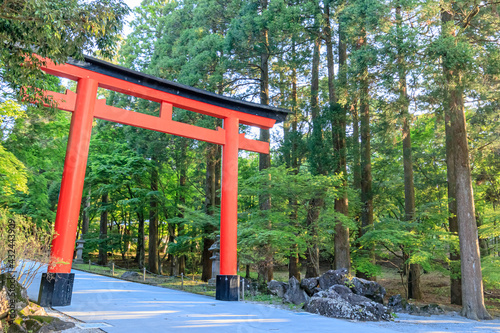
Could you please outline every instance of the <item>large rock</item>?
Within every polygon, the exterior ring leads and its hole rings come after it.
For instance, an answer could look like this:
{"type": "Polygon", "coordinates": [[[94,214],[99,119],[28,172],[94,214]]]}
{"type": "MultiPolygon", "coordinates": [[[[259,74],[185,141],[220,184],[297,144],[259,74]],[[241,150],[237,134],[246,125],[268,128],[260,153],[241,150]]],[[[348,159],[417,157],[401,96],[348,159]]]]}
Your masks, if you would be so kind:
{"type": "Polygon", "coordinates": [[[444,309],[440,306],[437,304],[433,303],[431,304],[425,305],[419,308],[421,314],[424,315],[439,315],[444,314],[444,309]]]}
{"type": "Polygon", "coordinates": [[[414,315],[419,315],[426,316],[443,314],[444,312],[443,308],[437,304],[432,304],[426,305],[419,307],[411,303],[410,303],[399,294],[391,296],[388,301],[388,306],[392,312],[399,312],[408,313],[414,315]]]}
{"type": "Polygon", "coordinates": [[[272,281],[268,282],[267,286],[270,293],[277,296],[282,297],[284,296],[288,288],[288,286],[286,283],[274,280],[270,280],[272,281]]]}
{"type": "Polygon", "coordinates": [[[387,291],[381,285],[374,281],[370,281],[355,277],[348,283],[351,289],[355,294],[359,295],[364,296],[378,303],[383,304],[383,300],[387,291]]]}
{"type": "Polygon", "coordinates": [[[406,300],[404,300],[400,294],[399,294],[389,297],[387,305],[393,312],[399,312],[404,311],[407,303],[406,300]]]}
{"type": "Polygon", "coordinates": [[[37,304],[33,303],[29,303],[26,307],[19,312],[20,315],[24,317],[31,316],[47,316],[45,309],[37,304]]]}
{"type": "Polygon", "coordinates": [[[121,278],[126,279],[137,278],[141,278],[142,276],[138,272],[130,271],[125,271],[121,276],[121,278]]]}
{"type": "Polygon", "coordinates": [[[58,318],[50,317],[53,319],[48,322],[49,323],[44,323],[43,327],[40,329],[39,333],[47,333],[63,331],[75,327],[75,324],[72,322],[67,322],[62,320],[58,318]]]}
{"type": "Polygon", "coordinates": [[[306,278],[301,280],[300,284],[301,288],[305,290],[305,291],[309,296],[313,296],[315,293],[320,291],[319,286],[318,277],[313,277],[315,278],[306,278]]]}
{"type": "Polygon", "coordinates": [[[335,285],[331,287],[330,290],[332,290],[339,294],[342,298],[347,299],[353,295],[352,291],[346,286],[342,285],[335,285]]]}
{"type": "Polygon", "coordinates": [[[45,316],[31,316],[23,318],[17,319],[13,324],[9,326],[8,333],[25,333],[29,332],[46,333],[58,332],[73,328],[76,325],[72,322],[66,322],[60,319],[55,317],[45,316]]]}
{"type": "Polygon", "coordinates": [[[17,280],[8,273],[4,273],[0,275],[0,319],[7,317],[11,309],[11,306],[14,305],[15,311],[19,311],[25,308],[29,303],[27,292],[17,280]]]}
{"type": "Polygon", "coordinates": [[[392,318],[386,307],[367,298],[359,295],[353,294],[349,288],[341,285],[336,285],[326,291],[321,291],[315,294],[305,306],[306,311],[330,317],[366,321],[390,320],[392,318]]]}
{"type": "Polygon", "coordinates": [[[336,285],[344,285],[345,281],[347,281],[347,280],[346,276],[348,272],[347,269],[340,269],[336,270],[330,270],[325,273],[318,278],[319,288],[324,291],[329,289],[331,286],[336,285]]]}
{"type": "Polygon", "coordinates": [[[288,284],[288,289],[284,295],[283,300],[288,303],[292,303],[296,305],[306,304],[308,302],[309,298],[309,297],[304,290],[300,288],[300,285],[298,280],[294,277],[291,277],[288,284]]]}

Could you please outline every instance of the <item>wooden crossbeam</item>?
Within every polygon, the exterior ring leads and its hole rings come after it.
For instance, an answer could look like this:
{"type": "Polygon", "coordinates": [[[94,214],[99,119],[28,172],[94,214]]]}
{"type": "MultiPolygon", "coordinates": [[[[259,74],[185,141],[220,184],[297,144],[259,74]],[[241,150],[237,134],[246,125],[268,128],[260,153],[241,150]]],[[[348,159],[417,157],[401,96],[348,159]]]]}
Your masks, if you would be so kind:
{"type": "MultiPolygon", "coordinates": [[[[121,124],[134,126],[197,140],[204,141],[220,145],[225,145],[225,130],[219,127],[216,131],[172,120],[172,104],[165,102],[161,102],[160,117],[140,113],[106,105],[106,99],[97,99],[94,112],[94,117],[100,119],[116,122],[121,124]]],[[[77,94],[67,89],[65,94],[49,91],[44,91],[44,96],[52,99],[57,105],[59,109],[71,112],[75,112],[76,98],[77,94]]],[[[269,153],[269,143],[245,138],[242,132],[239,136],[239,149],[262,153],[269,153]]]]}

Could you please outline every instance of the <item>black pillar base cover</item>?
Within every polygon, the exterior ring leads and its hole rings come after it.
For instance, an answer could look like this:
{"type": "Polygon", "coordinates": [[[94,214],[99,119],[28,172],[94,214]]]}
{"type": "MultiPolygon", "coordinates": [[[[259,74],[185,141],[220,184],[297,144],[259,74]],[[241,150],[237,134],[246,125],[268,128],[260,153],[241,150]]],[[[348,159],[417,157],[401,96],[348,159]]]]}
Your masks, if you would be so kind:
{"type": "Polygon", "coordinates": [[[42,276],[39,293],[38,300],[39,305],[43,307],[63,306],[67,306],[71,305],[72,292],[74,281],[74,273],[43,273],[42,276]]]}
{"type": "Polygon", "coordinates": [[[216,280],[216,300],[229,301],[239,301],[239,293],[240,277],[237,275],[217,275],[216,280]]]}

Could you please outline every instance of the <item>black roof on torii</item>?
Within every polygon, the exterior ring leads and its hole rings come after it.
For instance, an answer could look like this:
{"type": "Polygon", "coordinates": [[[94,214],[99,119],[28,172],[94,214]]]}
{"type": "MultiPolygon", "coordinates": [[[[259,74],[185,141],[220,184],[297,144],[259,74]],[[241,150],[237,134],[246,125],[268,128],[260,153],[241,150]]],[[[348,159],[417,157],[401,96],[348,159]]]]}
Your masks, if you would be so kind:
{"type": "Polygon", "coordinates": [[[277,123],[284,121],[290,112],[289,110],[240,100],[228,97],[160,78],[133,70],[88,56],[84,56],[84,61],[69,59],[68,64],[106,75],[150,88],[176,95],[198,101],[241,112],[259,116],[276,120],[277,123]]]}

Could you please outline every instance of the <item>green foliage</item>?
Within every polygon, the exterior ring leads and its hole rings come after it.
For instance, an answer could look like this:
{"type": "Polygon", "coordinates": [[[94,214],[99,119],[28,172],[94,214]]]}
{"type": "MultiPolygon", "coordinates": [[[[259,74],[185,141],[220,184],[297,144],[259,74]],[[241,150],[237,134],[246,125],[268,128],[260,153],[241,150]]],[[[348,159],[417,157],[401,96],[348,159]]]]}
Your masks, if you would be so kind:
{"type": "Polygon", "coordinates": [[[49,263],[49,251],[53,236],[53,230],[50,228],[36,226],[31,219],[15,214],[4,208],[0,208],[0,261],[2,264],[0,267],[0,273],[13,272],[17,279],[23,287],[27,288],[33,281],[37,273],[44,265],[49,263]]]}
{"type": "Polygon", "coordinates": [[[313,176],[309,173],[304,171],[294,172],[283,165],[264,170],[246,179],[240,187],[240,201],[244,203],[239,207],[245,207],[243,212],[239,214],[239,227],[238,231],[239,245],[239,253],[242,263],[257,263],[264,260],[265,253],[261,251],[265,245],[270,245],[272,249],[276,263],[287,263],[290,249],[293,245],[297,245],[300,256],[304,256],[307,246],[318,239],[312,237],[310,231],[306,226],[306,220],[310,201],[313,197],[322,196],[328,204],[322,210],[316,227],[320,230],[319,242],[323,249],[331,251],[329,243],[334,224],[339,215],[334,212],[332,204],[337,194],[335,190],[340,181],[338,177],[321,175],[313,176]],[[260,211],[257,198],[261,195],[269,195],[273,204],[270,210],[260,211]]]}
{"type": "MultiPolygon", "coordinates": [[[[6,199],[14,193],[14,191],[19,191],[25,193],[28,191],[26,173],[24,164],[17,159],[11,152],[6,151],[2,145],[0,145],[0,158],[2,161],[0,168],[0,196],[6,199]]],[[[4,205],[7,203],[3,202],[0,204],[4,205]]]]}
{"type": "Polygon", "coordinates": [[[500,288],[500,257],[489,256],[482,259],[481,264],[482,266],[483,280],[485,288],[498,289],[500,288]]]}
{"type": "Polygon", "coordinates": [[[39,71],[39,67],[42,63],[34,54],[51,59],[56,62],[64,62],[70,57],[81,57],[83,53],[92,53],[99,49],[104,57],[110,57],[116,49],[119,33],[122,27],[122,21],[128,11],[128,7],[120,0],[90,1],[80,1],[74,0],[68,1],[34,0],[23,1],[17,0],[8,0],[2,2],[2,11],[0,15],[0,38],[3,44],[0,50],[0,75],[1,81],[8,82],[17,94],[21,86],[29,87],[26,91],[34,100],[39,98],[33,88],[47,88],[46,81],[42,79],[44,75],[39,71]]]}

